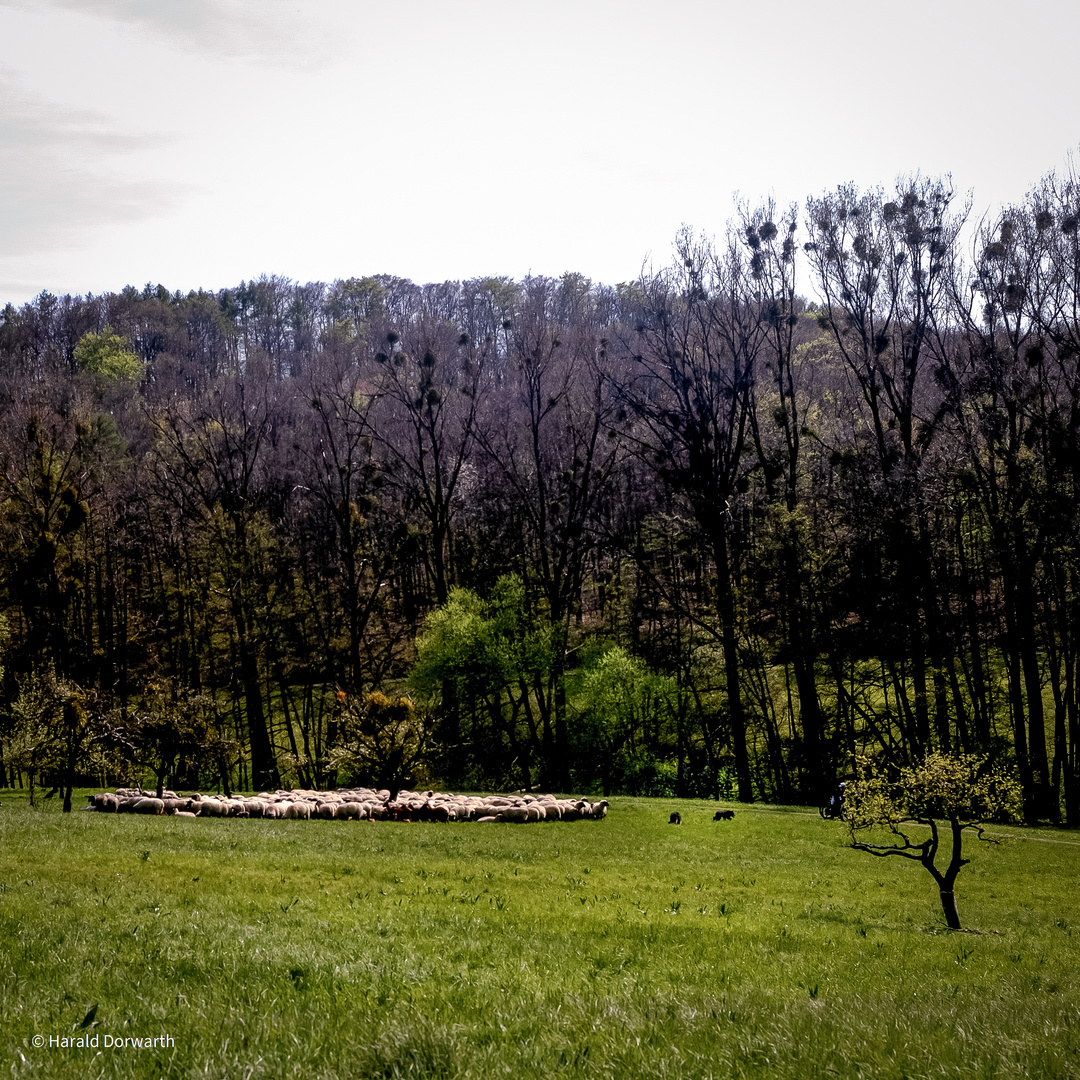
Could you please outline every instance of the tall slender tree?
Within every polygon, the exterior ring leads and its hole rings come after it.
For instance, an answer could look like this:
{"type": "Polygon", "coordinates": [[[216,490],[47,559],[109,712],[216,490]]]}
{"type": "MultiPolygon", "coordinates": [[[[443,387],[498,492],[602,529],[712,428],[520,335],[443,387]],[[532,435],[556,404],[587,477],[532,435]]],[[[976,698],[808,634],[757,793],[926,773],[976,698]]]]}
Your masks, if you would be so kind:
{"type": "Polygon", "coordinates": [[[635,440],[639,453],[685,501],[714,565],[716,633],[723,651],[729,734],[742,802],[753,799],[739,640],[735,555],[736,526],[733,505],[744,486],[751,396],[767,329],[756,308],[746,303],[751,258],[737,237],[730,233],[721,251],[685,230],[676,241],[676,267],[643,281],[645,298],[632,345],[637,372],[626,393],[639,423],[635,440]]]}

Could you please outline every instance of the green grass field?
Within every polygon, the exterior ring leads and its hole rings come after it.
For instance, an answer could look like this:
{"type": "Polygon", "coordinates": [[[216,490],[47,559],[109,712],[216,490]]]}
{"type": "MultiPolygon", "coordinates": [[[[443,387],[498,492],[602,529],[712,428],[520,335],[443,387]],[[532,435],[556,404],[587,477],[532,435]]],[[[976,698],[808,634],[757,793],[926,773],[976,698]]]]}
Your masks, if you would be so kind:
{"type": "Polygon", "coordinates": [[[152,818],[36,810],[0,791],[0,1069],[11,1078],[167,1077],[242,1080],[261,1078],[455,1077],[768,1078],[1080,1077],[1080,836],[1048,830],[1003,829],[1017,838],[999,847],[975,846],[958,883],[960,914],[971,934],[945,931],[930,875],[915,865],[849,851],[844,828],[802,808],[737,807],[734,822],[713,823],[714,803],[679,802],[684,825],[668,826],[669,800],[614,799],[608,820],[523,826],[152,818]],[[155,1036],[166,1045],[141,1049],[105,1043],[155,1036]],[[81,1036],[98,1046],[56,1045],[81,1036]]]}

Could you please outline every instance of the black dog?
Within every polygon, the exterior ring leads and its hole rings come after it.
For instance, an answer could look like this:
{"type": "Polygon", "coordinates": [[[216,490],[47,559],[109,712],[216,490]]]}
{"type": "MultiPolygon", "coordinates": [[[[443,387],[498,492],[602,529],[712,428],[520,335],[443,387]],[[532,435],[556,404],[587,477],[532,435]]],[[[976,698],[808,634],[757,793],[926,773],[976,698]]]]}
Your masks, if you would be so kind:
{"type": "Polygon", "coordinates": [[[730,820],[734,818],[734,810],[718,810],[714,815],[713,821],[730,820]]]}
{"type": "Polygon", "coordinates": [[[669,820],[669,823],[672,824],[681,825],[681,814],[677,811],[671,813],[669,820]]]}

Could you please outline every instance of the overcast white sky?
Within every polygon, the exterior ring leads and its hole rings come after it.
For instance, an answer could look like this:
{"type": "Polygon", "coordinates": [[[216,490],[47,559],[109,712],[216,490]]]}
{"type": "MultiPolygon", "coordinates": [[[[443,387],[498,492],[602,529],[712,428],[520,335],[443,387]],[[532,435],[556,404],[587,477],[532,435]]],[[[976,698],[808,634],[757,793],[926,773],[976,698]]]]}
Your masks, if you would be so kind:
{"type": "Polygon", "coordinates": [[[634,278],[647,260],[664,265],[680,223],[720,234],[739,192],[752,201],[773,194],[782,205],[852,180],[861,186],[888,185],[900,172],[951,173],[959,190],[973,189],[977,210],[1017,198],[1080,143],[1080,97],[1074,63],[1080,20],[1077,0],[904,0],[575,0],[4,0],[0,0],[0,303],[26,301],[41,291],[85,293],[160,282],[170,289],[218,288],[269,272],[307,281],[386,272],[422,282],[484,275],[560,274],[570,269],[609,283],[634,278]]]}

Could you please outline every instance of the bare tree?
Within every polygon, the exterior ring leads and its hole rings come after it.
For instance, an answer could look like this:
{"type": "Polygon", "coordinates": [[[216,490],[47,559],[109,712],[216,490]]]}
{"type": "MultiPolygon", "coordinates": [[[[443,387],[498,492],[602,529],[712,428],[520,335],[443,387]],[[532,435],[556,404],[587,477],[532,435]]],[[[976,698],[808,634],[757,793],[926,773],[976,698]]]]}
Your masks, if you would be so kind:
{"type": "Polygon", "coordinates": [[[744,488],[751,397],[767,329],[757,304],[751,302],[752,262],[741,242],[730,233],[721,252],[685,230],[676,242],[676,267],[643,281],[645,296],[631,349],[636,363],[636,375],[627,392],[639,426],[634,441],[641,456],[686,503],[713,560],[716,575],[715,604],[718,626],[714,631],[723,649],[728,721],[741,801],[753,801],[736,606],[733,505],[744,488]]]}
{"type": "Polygon", "coordinates": [[[528,278],[522,285],[519,302],[506,324],[508,371],[491,400],[491,416],[481,434],[490,472],[498,477],[508,515],[522,526],[518,549],[523,579],[535,581],[544,597],[545,615],[558,636],[553,664],[533,689],[540,715],[547,780],[565,790],[569,789],[569,755],[566,719],[565,661],[571,619],[580,606],[587,559],[597,539],[597,515],[621,456],[621,441],[613,436],[619,406],[604,329],[595,324],[585,279],[528,278]]]}
{"type": "Polygon", "coordinates": [[[185,526],[199,530],[208,548],[208,586],[229,612],[250,745],[253,784],[257,788],[278,786],[277,766],[270,738],[260,667],[261,648],[273,600],[273,583],[282,568],[274,534],[265,516],[267,492],[265,469],[274,418],[269,383],[255,372],[221,381],[205,394],[189,402],[179,402],[154,417],[159,438],[155,452],[147,458],[148,478],[160,498],[177,506],[185,519],[185,526]]]}
{"type": "Polygon", "coordinates": [[[370,378],[378,401],[372,431],[383,448],[387,480],[396,486],[407,509],[422,523],[427,535],[422,551],[438,605],[445,602],[454,579],[453,521],[456,507],[455,495],[476,438],[478,411],[488,385],[488,363],[492,350],[490,341],[477,342],[447,322],[420,321],[401,332],[390,329],[374,355],[378,366],[370,378]]]}
{"type": "MultiPolygon", "coordinates": [[[[893,679],[903,714],[905,739],[912,754],[921,755],[931,743],[928,667],[935,681],[935,737],[942,749],[950,746],[951,732],[945,688],[949,652],[943,639],[940,603],[933,575],[931,512],[936,494],[923,469],[939,428],[941,397],[932,376],[945,352],[952,308],[950,290],[957,256],[956,242],[969,208],[955,208],[950,179],[899,178],[894,198],[848,186],[806,203],[810,242],[805,245],[817,286],[824,299],[823,322],[830,329],[861,401],[860,425],[867,433],[867,460],[874,463],[866,478],[872,486],[871,514],[889,516],[883,538],[896,574],[896,608],[883,622],[898,623],[907,639],[912,691],[910,700],[900,674],[893,679]]],[[[854,439],[863,441],[857,426],[854,439]]]]}

